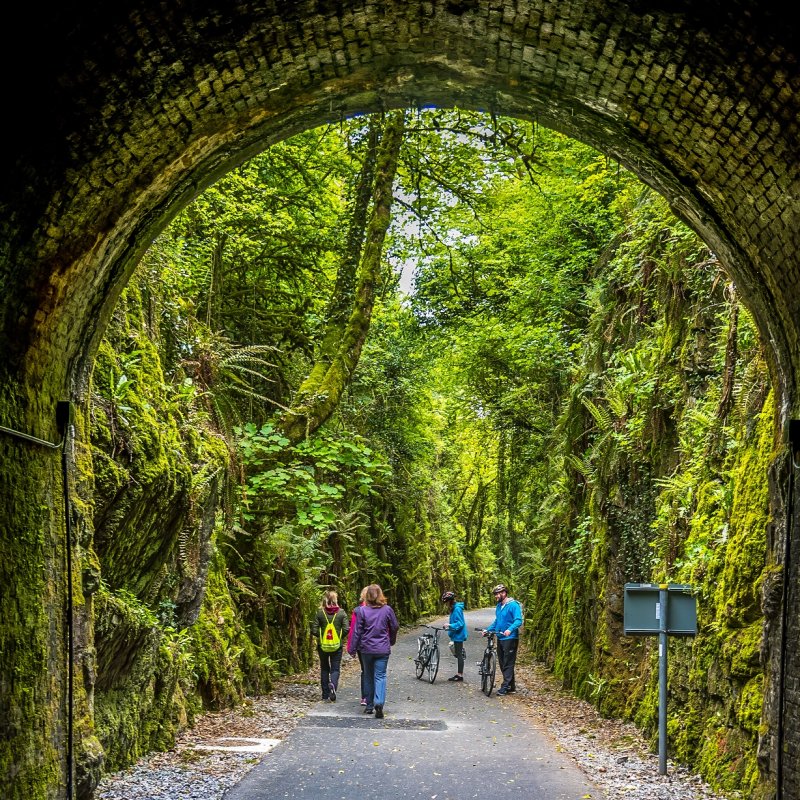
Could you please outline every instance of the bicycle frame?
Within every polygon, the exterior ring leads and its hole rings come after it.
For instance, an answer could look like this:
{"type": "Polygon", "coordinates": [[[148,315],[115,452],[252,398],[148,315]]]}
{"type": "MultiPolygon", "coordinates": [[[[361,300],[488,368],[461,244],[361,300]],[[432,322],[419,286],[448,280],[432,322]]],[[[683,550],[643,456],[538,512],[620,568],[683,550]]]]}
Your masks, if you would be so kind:
{"type": "Polygon", "coordinates": [[[494,632],[487,632],[481,628],[474,629],[480,632],[486,636],[487,642],[481,661],[477,662],[481,679],[481,689],[486,696],[491,696],[494,687],[497,663],[496,646],[496,638],[494,632]]]}
{"type": "Polygon", "coordinates": [[[440,656],[440,652],[438,642],[439,633],[445,629],[435,626],[423,625],[434,633],[422,633],[418,638],[418,654],[415,660],[416,672],[416,677],[420,680],[427,669],[428,674],[428,679],[431,684],[435,681],[438,671],[440,656]]]}

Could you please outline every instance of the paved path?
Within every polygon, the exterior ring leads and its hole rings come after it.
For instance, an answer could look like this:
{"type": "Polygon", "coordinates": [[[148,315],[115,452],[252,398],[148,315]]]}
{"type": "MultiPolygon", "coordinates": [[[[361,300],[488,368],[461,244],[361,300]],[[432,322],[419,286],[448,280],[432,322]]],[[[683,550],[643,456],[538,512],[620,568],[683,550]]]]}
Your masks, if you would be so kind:
{"type": "MultiPolygon", "coordinates": [[[[389,661],[387,697],[383,721],[364,714],[359,702],[358,669],[349,670],[334,703],[320,701],[291,734],[225,796],[225,800],[273,800],[278,798],[326,800],[355,800],[359,798],[418,800],[469,800],[474,797],[495,800],[605,800],[606,795],[588,780],[567,756],[558,752],[552,740],[515,712],[514,701],[494,695],[488,698],[480,691],[476,664],[485,644],[474,628],[490,623],[494,610],[480,610],[466,613],[469,631],[464,683],[451,683],[446,680],[455,672],[455,659],[448,653],[446,633],[441,634],[442,653],[439,674],[434,684],[415,678],[414,663],[417,630],[400,636],[389,661]]],[[[439,618],[431,624],[442,625],[446,618],[439,618]]]]}

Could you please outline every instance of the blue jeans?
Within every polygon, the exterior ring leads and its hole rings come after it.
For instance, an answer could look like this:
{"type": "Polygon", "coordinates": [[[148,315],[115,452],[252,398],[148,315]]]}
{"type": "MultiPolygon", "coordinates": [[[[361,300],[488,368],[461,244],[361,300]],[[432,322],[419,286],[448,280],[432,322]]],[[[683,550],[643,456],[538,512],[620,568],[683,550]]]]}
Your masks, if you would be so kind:
{"type": "Polygon", "coordinates": [[[376,705],[384,706],[386,694],[388,654],[380,654],[362,653],[364,668],[364,673],[367,707],[372,708],[376,705]]]}

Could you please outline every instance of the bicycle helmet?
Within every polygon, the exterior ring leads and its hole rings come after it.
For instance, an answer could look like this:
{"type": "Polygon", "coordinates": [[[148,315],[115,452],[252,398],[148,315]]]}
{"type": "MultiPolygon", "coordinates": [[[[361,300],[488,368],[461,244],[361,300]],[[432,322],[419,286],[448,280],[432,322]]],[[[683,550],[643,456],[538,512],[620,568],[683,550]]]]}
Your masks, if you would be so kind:
{"type": "Polygon", "coordinates": [[[508,590],[506,586],[501,583],[497,585],[492,589],[492,594],[496,594],[502,592],[507,592],[508,590]]]}
{"type": "Polygon", "coordinates": [[[454,592],[450,591],[445,591],[441,596],[441,602],[445,603],[451,601],[455,601],[455,596],[454,592]]]}

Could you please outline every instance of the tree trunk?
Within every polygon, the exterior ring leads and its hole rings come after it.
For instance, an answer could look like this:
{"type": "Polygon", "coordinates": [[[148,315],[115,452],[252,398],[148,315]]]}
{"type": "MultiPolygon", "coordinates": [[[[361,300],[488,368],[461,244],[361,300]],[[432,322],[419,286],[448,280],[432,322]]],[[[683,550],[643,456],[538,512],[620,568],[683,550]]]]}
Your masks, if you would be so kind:
{"type": "Polygon", "coordinates": [[[371,169],[368,155],[361,173],[359,196],[363,199],[356,199],[348,240],[348,249],[337,277],[337,294],[332,301],[326,332],[315,365],[299,388],[293,406],[280,418],[279,429],[294,444],[311,435],[333,414],[353,376],[370,326],[376,288],[380,281],[383,246],[391,218],[392,189],[402,143],[405,119],[404,112],[396,111],[386,117],[375,161],[375,173],[371,215],[367,224],[363,202],[365,181],[369,186],[368,173],[371,169]],[[349,315],[341,298],[347,294],[348,272],[357,262],[358,266],[349,315]],[[360,258],[353,257],[360,250],[360,258]],[[358,245],[363,240],[363,249],[358,245]]]}
{"type": "Polygon", "coordinates": [[[367,138],[365,157],[359,174],[354,198],[345,250],[338,269],[336,282],[327,312],[326,326],[313,368],[299,389],[295,401],[296,405],[302,404],[324,378],[337,353],[353,307],[359,264],[361,259],[375,177],[377,152],[383,120],[375,115],[371,120],[367,138]]]}

